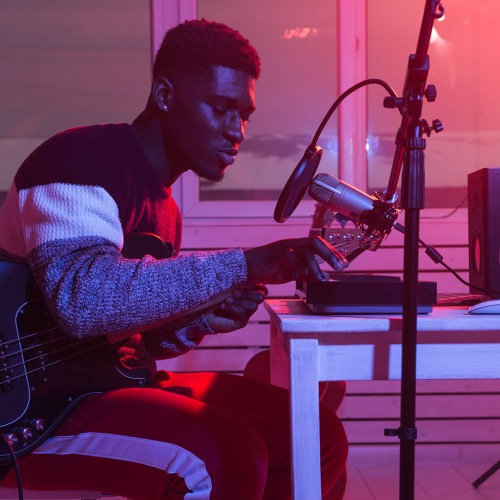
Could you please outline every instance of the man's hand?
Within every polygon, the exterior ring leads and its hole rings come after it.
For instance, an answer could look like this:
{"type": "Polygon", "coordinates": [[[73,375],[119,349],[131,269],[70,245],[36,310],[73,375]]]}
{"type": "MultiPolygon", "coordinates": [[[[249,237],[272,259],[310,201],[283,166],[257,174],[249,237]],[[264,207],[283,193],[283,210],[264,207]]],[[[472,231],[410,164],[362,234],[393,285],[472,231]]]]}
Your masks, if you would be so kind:
{"type": "Polygon", "coordinates": [[[348,266],[348,262],[341,253],[328,244],[325,240],[319,237],[302,238],[282,240],[263,246],[245,250],[245,255],[248,268],[248,282],[253,283],[278,284],[296,280],[305,280],[319,281],[324,280],[324,275],[319,266],[316,256],[328,263],[332,268],[338,271],[343,270],[348,266]]]}
{"type": "Polygon", "coordinates": [[[260,285],[247,285],[249,286],[235,288],[231,296],[215,308],[205,313],[205,317],[210,326],[215,333],[227,333],[244,327],[253,313],[257,310],[259,304],[263,302],[268,292],[267,287],[260,285]]]}

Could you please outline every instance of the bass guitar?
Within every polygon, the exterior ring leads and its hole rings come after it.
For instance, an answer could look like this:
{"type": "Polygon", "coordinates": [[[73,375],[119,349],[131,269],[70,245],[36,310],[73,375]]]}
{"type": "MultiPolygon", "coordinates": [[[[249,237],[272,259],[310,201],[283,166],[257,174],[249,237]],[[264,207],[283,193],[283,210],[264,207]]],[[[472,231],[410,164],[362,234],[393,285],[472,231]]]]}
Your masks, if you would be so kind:
{"type": "MultiPolygon", "coordinates": [[[[139,387],[145,384],[149,373],[144,370],[128,370],[119,363],[106,336],[78,339],[70,338],[58,327],[48,311],[27,265],[0,260],[0,284],[3,290],[0,311],[0,432],[6,439],[0,441],[0,465],[12,462],[11,452],[20,458],[38,447],[77,405],[92,394],[125,387],[139,387]]],[[[138,259],[147,254],[159,259],[171,256],[172,250],[171,246],[153,233],[135,233],[126,238],[122,254],[127,258],[138,259]]]]}
{"type": "MultiPolygon", "coordinates": [[[[43,442],[75,407],[90,395],[124,387],[140,387],[146,384],[149,373],[145,370],[128,370],[119,363],[106,336],[77,339],[69,337],[57,325],[51,316],[35,284],[27,265],[0,260],[0,284],[3,290],[0,311],[0,431],[10,446],[0,439],[0,465],[12,463],[12,452],[19,458],[31,452],[43,442]]],[[[128,238],[122,252],[126,258],[140,258],[147,254],[159,259],[171,256],[171,250],[156,234],[142,233],[128,238]]],[[[336,241],[329,241],[346,255],[359,246],[360,231],[348,230],[336,241]]],[[[232,292],[228,291],[210,302],[190,311],[201,310],[225,299],[232,292]]]]}
{"type": "MultiPolygon", "coordinates": [[[[76,405],[92,394],[124,387],[139,387],[145,384],[147,373],[140,370],[126,370],[116,359],[105,336],[83,339],[70,338],[56,325],[37,290],[28,267],[22,264],[0,261],[0,281],[3,291],[0,312],[0,432],[6,438],[17,457],[21,457],[30,452],[42,443],[76,405]]],[[[10,463],[12,459],[9,447],[0,439],[0,464],[10,463]]]]}

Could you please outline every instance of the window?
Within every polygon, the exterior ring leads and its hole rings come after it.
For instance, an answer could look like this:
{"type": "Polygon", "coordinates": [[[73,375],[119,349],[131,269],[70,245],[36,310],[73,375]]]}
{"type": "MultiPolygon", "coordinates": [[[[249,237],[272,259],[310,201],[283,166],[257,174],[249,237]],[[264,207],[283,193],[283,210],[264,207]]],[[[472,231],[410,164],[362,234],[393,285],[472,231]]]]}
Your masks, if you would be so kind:
{"type": "Polygon", "coordinates": [[[1,56],[0,91],[2,98],[2,112],[0,116],[0,155],[2,162],[0,173],[1,191],[8,190],[17,169],[26,156],[44,140],[53,134],[67,128],[91,124],[133,120],[145,105],[151,81],[151,45],[150,10],[147,2],[131,0],[50,0],[21,0],[13,2],[3,2],[0,20],[0,52],[1,56]]]}
{"type": "MultiPolygon", "coordinates": [[[[430,123],[435,119],[441,119],[445,131],[428,137],[425,153],[426,207],[455,207],[464,203],[467,195],[467,174],[478,169],[498,166],[500,162],[500,125],[498,119],[500,105],[495,97],[497,92],[496,86],[500,75],[500,68],[495,59],[500,50],[500,33],[497,27],[497,20],[500,15],[500,3],[495,0],[485,0],[475,4],[465,0],[441,0],[446,13],[443,19],[434,23],[434,30],[429,48],[430,68],[427,82],[437,86],[437,100],[433,103],[424,102],[422,117],[430,123]]],[[[402,90],[409,53],[415,52],[425,2],[389,2],[382,0],[370,0],[367,4],[367,38],[368,76],[384,79],[400,94],[402,90]]],[[[369,187],[371,191],[386,187],[394,151],[394,139],[401,120],[397,110],[383,109],[382,102],[385,92],[380,86],[368,91],[367,139],[369,187]]]]}
{"type": "MultiPolygon", "coordinates": [[[[267,77],[278,82],[266,66],[257,93],[259,109],[249,128],[247,160],[260,153],[263,170],[240,163],[228,175],[227,183],[216,187],[204,183],[195,194],[183,191],[187,215],[199,216],[228,215],[227,202],[219,200],[241,199],[242,189],[252,186],[246,197],[257,201],[275,197],[300,158],[305,139],[313,135],[321,119],[340,92],[367,77],[384,79],[401,94],[409,55],[415,53],[425,2],[397,2],[356,0],[318,1],[315,6],[293,1],[285,9],[262,2],[258,5],[248,2],[198,0],[192,16],[217,18],[238,28],[260,49],[265,64],[269,50],[271,61],[276,52],[269,39],[272,31],[286,26],[313,27],[318,13],[323,23],[337,23],[336,38],[331,37],[332,49],[324,50],[304,82],[318,94],[318,101],[306,101],[304,120],[298,119],[300,108],[290,111],[288,100],[296,90],[293,85],[283,95],[271,84],[267,90],[263,88],[267,77]],[[301,138],[301,148],[283,150],[277,147],[264,150],[264,143],[272,145],[271,137],[288,140],[294,133],[301,138]],[[284,113],[269,120],[266,111],[276,109],[273,97],[284,106],[284,113]],[[258,181],[265,180],[266,186],[254,187],[253,171],[258,181]]],[[[467,174],[480,168],[497,166],[500,161],[500,146],[494,85],[499,71],[491,56],[500,50],[500,34],[494,24],[500,10],[498,2],[487,0],[473,6],[465,0],[441,0],[445,10],[445,20],[437,21],[429,50],[430,70],[427,83],[436,85],[438,93],[437,102],[424,104],[422,117],[429,122],[440,118],[445,130],[428,138],[425,154],[426,191],[426,208],[456,207],[466,202],[467,174]]],[[[332,119],[320,145],[331,154],[322,161],[319,170],[328,172],[369,192],[386,188],[395,148],[394,142],[401,120],[397,111],[383,108],[382,103],[386,93],[381,87],[371,86],[347,99],[332,119]],[[339,157],[343,150],[346,158],[339,157]],[[363,91],[367,97],[365,107],[363,91]]],[[[271,217],[275,202],[252,202],[252,216],[271,217]]],[[[304,77],[297,60],[287,60],[284,56],[278,67],[287,69],[286,77],[292,78],[292,69],[297,75],[296,80],[304,77]]],[[[294,214],[300,216],[311,214],[311,205],[302,203],[294,214]]],[[[236,208],[245,203],[234,201],[231,215],[244,215],[248,210],[236,208]]],[[[277,42],[287,47],[305,46],[294,42],[277,42]]],[[[315,39],[305,37],[306,44],[313,45],[315,39]]],[[[198,183],[192,177],[188,183],[198,183]]]]}

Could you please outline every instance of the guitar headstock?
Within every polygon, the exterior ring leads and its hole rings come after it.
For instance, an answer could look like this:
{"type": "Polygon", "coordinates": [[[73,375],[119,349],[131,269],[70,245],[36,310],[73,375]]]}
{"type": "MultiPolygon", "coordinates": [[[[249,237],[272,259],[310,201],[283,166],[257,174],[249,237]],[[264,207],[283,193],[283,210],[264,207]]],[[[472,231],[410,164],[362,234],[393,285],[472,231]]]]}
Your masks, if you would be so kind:
{"type": "Polygon", "coordinates": [[[337,250],[342,253],[347,260],[356,253],[356,255],[362,250],[361,245],[364,234],[361,228],[354,226],[352,227],[328,227],[320,229],[319,235],[337,250]]]}

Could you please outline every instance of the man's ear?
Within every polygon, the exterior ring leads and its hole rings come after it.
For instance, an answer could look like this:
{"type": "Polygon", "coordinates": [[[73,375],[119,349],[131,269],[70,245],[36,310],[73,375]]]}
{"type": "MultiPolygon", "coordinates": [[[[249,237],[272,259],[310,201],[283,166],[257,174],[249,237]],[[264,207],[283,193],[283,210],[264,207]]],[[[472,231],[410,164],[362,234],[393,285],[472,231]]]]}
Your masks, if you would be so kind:
{"type": "Polygon", "coordinates": [[[152,95],[155,105],[157,109],[163,112],[168,112],[168,110],[172,101],[174,89],[173,85],[167,77],[159,76],[154,79],[152,86],[152,95]]]}

